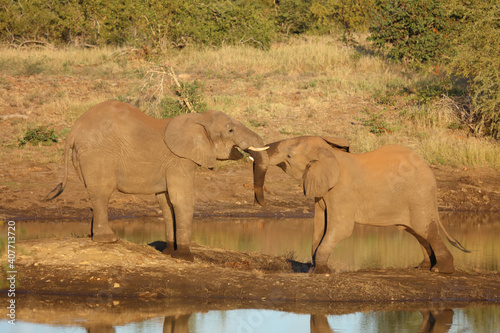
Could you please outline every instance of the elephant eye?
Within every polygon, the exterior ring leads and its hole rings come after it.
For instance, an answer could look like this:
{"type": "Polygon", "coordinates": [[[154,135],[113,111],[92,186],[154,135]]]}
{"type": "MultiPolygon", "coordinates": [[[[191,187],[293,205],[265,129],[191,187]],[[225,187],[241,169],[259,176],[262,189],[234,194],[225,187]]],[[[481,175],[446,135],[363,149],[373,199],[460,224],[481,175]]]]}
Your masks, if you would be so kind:
{"type": "Polygon", "coordinates": [[[290,160],[291,157],[288,153],[287,158],[289,158],[290,160]]]}
{"type": "Polygon", "coordinates": [[[229,133],[233,133],[235,131],[233,129],[229,129],[229,133]]]}

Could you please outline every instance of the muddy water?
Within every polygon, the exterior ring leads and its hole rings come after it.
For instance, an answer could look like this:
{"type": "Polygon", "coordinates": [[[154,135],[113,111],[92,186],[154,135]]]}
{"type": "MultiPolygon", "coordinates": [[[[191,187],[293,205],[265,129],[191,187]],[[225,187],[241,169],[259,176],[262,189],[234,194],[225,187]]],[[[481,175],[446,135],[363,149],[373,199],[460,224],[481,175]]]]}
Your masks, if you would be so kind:
{"type": "MultiPolygon", "coordinates": [[[[202,245],[239,251],[247,251],[284,256],[303,262],[309,261],[311,257],[312,229],[312,219],[269,219],[249,218],[245,219],[225,218],[196,219],[193,228],[193,241],[202,245]]],[[[398,268],[415,266],[422,260],[423,255],[416,239],[408,233],[393,227],[377,227],[356,225],[353,235],[339,244],[334,251],[330,259],[330,266],[338,271],[348,271],[366,268],[398,268]]],[[[492,213],[486,214],[442,213],[441,217],[443,224],[449,233],[472,252],[465,254],[447,243],[455,259],[455,265],[458,269],[500,271],[500,243],[497,238],[500,233],[500,213],[492,213]]],[[[19,239],[78,236],[88,235],[90,231],[89,221],[18,221],[19,239]]],[[[129,218],[112,220],[110,224],[119,237],[140,244],[147,244],[151,242],[165,239],[163,220],[159,218],[129,218]]]]}
{"type": "MultiPolygon", "coordinates": [[[[124,300],[108,302],[103,304],[103,300],[68,298],[55,296],[19,295],[18,320],[16,326],[9,325],[4,316],[0,317],[0,332],[175,332],[196,332],[330,332],[335,331],[358,332],[489,332],[500,331],[500,306],[496,304],[456,304],[450,305],[439,303],[393,306],[391,310],[381,310],[378,304],[349,305],[350,310],[335,304],[325,304],[319,311],[316,303],[313,312],[308,310],[310,305],[304,304],[300,313],[286,312],[287,305],[263,303],[245,304],[227,300],[225,304],[219,304],[220,300],[199,305],[194,299],[190,304],[166,304],[140,300],[124,300]]],[[[193,241],[205,245],[240,251],[252,251],[275,255],[284,255],[300,261],[310,261],[312,227],[310,219],[197,219],[194,225],[193,241]]],[[[393,268],[414,266],[421,260],[422,254],[417,242],[411,235],[396,228],[379,228],[363,226],[356,226],[354,234],[340,244],[333,253],[330,265],[340,272],[368,268],[393,268]]],[[[442,213],[442,219],[447,231],[473,252],[467,255],[449,246],[455,258],[456,267],[465,270],[479,270],[498,271],[500,263],[500,214],[456,214],[442,213]]],[[[89,222],[72,220],[60,222],[40,221],[18,221],[18,239],[76,236],[89,234],[89,222]]],[[[158,218],[112,220],[112,227],[120,237],[142,244],[164,239],[163,222],[158,218]]],[[[5,295],[0,295],[0,299],[4,305],[5,295]]]]}

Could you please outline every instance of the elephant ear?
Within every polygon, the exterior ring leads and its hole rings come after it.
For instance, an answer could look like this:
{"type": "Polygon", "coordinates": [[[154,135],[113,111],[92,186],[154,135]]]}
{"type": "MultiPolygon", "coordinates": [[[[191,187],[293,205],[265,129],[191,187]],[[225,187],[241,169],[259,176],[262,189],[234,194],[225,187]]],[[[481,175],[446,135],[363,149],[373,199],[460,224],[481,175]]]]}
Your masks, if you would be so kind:
{"type": "Polygon", "coordinates": [[[171,119],[165,132],[164,140],[170,150],[176,155],[180,157],[189,159],[199,165],[209,168],[214,168],[216,165],[216,158],[211,140],[205,128],[198,120],[201,114],[195,114],[191,113],[177,116],[171,119]]]}
{"type": "Polygon", "coordinates": [[[342,150],[346,152],[349,152],[349,148],[350,144],[348,140],[342,138],[336,137],[322,137],[330,146],[337,149],[342,150]]]}
{"type": "Polygon", "coordinates": [[[311,161],[306,168],[303,175],[303,184],[304,194],[309,197],[322,197],[327,194],[328,191],[336,185],[340,177],[340,171],[338,161],[332,152],[324,148],[319,148],[317,154],[317,158],[311,161]]]}

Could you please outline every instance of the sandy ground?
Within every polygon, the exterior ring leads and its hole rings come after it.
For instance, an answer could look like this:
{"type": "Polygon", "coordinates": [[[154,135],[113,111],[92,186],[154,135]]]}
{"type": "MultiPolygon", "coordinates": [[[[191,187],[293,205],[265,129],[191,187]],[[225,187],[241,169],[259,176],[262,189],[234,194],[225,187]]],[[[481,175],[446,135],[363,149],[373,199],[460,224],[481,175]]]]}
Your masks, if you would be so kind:
{"type": "MultiPolygon", "coordinates": [[[[95,244],[88,238],[67,238],[17,241],[16,265],[18,273],[18,291],[39,294],[69,294],[110,297],[134,297],[158,299],[176,297],[193,297],[250,300],[280,300],[342,302],[368,301],[372,302],[417,301],[500,301],[500,275],[492,272],[457,272],[451,275],[441,275],[412,268],[397,270],[366,270],[317,276],[306,273],[309,267],[307,263],[292,262],[280,257],[271,257],[256,253],[238,253],[194,245],[195,263],[177,261],[162,254],[152,246],[143,246],[124,241],[113,244],[95,244]]],[[[201,169],[197,171],[196,216],[312,216],[312,202],[303,196],[299,184],[276,168],[269,171],[267,186],[268,207],[263,209],[253,204],[251,163],[242,161],[223,164],[220,169],[213,171],[201,169]]],[[[63,217],[90,218],[90,204],[85,189],[76,176],[72,168],[67,188],[59,198],[50,202],[42,201],[46,194],[60,182],[62,166],[56,164],[34,165],[28,161],[14,167],[4,161],[0,166],[0,181],[2,188],[0,195],[1,212],[4,220],[24,218],[51,218],[55,220],[63,217]]],[[[439,190],[439,207],[443,210],[500,210],[500,176],[493,171],[459,170],[448,168],[433,168],[438,180],[439,190]]],[[[153,196],[115,194],[111,198],[110,217],[129,216],[160,216],[159,209],[153,196]]],[[[6,260],[6,252],[1,260],[6,260]]]]}
{"type": "MultiPolygon", "coordinates": [[[[16,291],[23,301],[18,309],[20,317],[24,311],[41,321],[80,298],[84,299],[84,308],[77,307],[75,312],[99,313],[95,303],[112,310],[120,303],[120,311],[110,313],[110,321],[118,323],[132,318],[136,301],[151,305],[150,311],[141,312],[140,316],[174,315],[207,309],[252,308],[269,308],[311,313],[315,311],[334,313],[380,309],[413,308],[432,302],[437,309],[447,309],[453,304],[500,301],[500,275],[495,272],[457,272],[451,275],[442,275],[414,269],[368,270],[321,275],[307,274],[308,264],[290,261],[284,258],[267,256],[257,253],[240,253],[193,245],[195,263],[180,262],[162,254],[153,246],[139,245],[124,241],[105,245],[93,243],[89,238],[66,238],[16,241],[16,291]]],[[[61,142],[48,147],[27,147],[22,150],[4,145],[0,161],[0,221],[5,222],[0,230],[6,230],[5,221],[38,218],[57,220],[64,218],[89,219],[91,206],[86,192],[71,166],[68,185],[61,196],[49,203],[42,199],[63,179],[59,153],[65,142],[61,142]]],[[[299,182],[292,179],[277,168],[270,168],[266,183],[268,206],[264,209],[254,205],[252,186],[252,166],[248,161],[222,162],[216,171],[199,168],[196,177],[196,216],[313,217],[313,202],[303,196],[299,182]]],[[[500,174],[497,170],[441,167],[432,166],[438,182],[438,202],[440,210],[481,211],[500,211],[500,174]]],[[[161,215],[153,195],[128,195],[114,193],[110,202],[110,217],[161,215]]],[[[0,119],[0,137],[11,138],[19,131],[18,119],[0,119]]],[[[6,115],[18,112],[12,101],[1,110],[6,115]]],[[[7,265],[0,267],[1,280],[7,277],[7,265]]],[[[1,293],[0,302],[7,302],[6,293],[1,293]]],[[[7,253],[3,252],[1,260],[5,264],[7,253]]]]}

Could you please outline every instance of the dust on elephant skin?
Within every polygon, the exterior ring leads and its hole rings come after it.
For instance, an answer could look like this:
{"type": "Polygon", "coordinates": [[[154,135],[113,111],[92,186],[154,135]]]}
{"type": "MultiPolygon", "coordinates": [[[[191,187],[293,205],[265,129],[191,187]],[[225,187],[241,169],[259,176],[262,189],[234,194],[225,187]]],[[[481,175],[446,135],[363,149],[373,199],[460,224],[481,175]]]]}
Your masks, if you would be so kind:
{"type": "Polygon", "coordinates": [[[440,228],[452,245],[463,251],[468,252],[461,244],[447,233],[439,219],[437,201],[437,187],[435,178],[431,170],[422,158],[409,148],[399,145],[388,145],[371,152],[360,154],[349,153],[349,146],[344,139],[337,138],[315,137],[298,137],[270,143],[268,151],[251,153],[254,158],[254,184],[256,201],[265,206],[263,186],[268,166],[278,166],[287,174],[302,181],[305,195],[315,199],[315,208],[312,255],[315,273],[323,273],[331,271],[327,265],[330,254],[338,243],[352,234],[355,223],[379,226],[399,226],[415,236],[422,248],[424,259],[418,267],[442,273],[454,273],[453,257],[440,236],[440,228]]]}
{"type": "Polygon", "coordinates": [[[108,223],[108,204],[111,194],[116,190],[123,193],[146,194],[155,194],[164,216],[167,248],[163,251],[174,257],[192,261],[193,257],[190,251],[192,221],[194,212],[194,195],[195,189],[194,176],[197,165],[214,169],[217,160],[238,159],[243,156],[239,150],[247,151],[264,149],[264,144],[261,138],[242,124],[221,112],[210,110],[203,113],[184,114],[170,119],[156,119],[148,116],[130,104],[116,101],[107,101],[92,107],[78,119],[69,133],[66,141],[64,157],[65,164],[63,181],[52,191],[48,194],[47,199],[52,200],[62,193],[68,180],[68,166],[70,157],[78,175],[88,192],[93,207],[92,240],[99,242],[114,242],[118,240],[108,223]]]}

